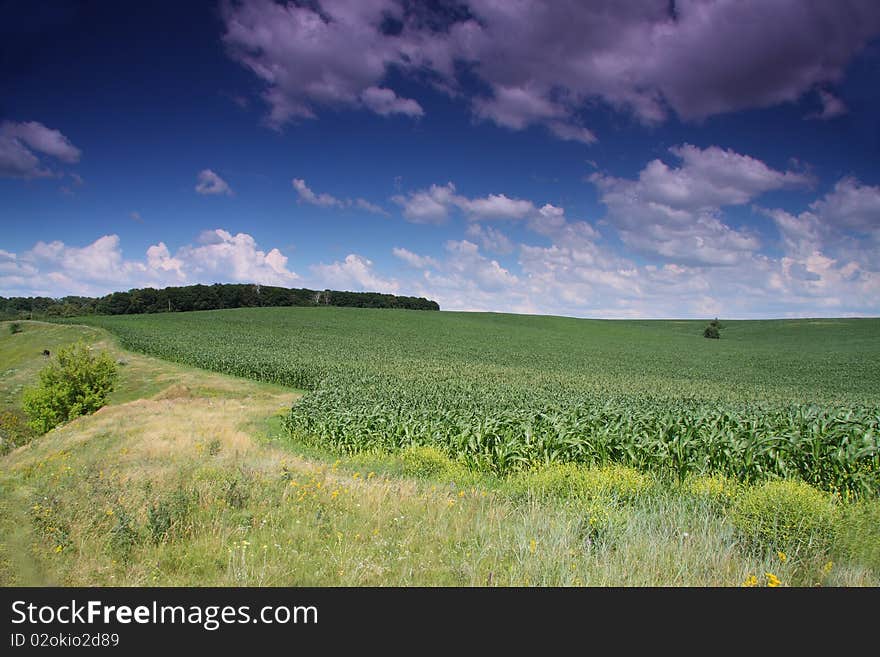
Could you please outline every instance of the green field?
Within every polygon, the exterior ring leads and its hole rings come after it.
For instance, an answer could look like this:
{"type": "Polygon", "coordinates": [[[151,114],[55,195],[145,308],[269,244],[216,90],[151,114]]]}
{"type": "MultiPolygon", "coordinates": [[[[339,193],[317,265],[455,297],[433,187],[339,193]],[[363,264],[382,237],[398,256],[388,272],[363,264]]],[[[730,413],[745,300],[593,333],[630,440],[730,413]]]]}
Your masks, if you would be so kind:
{"type": "MultiPolygon", "coordinates": [[[[519,400],[548,404],[549,380],[530,385],[528,361],[509,365],[529,352],[520,329],[543,325],[545,337],[563,328],[582,355],[592,349],[611,361],[615,323],[435,313],[447,339],[431,342],[420,336],[431,321],[418,313],[319,311],[241,311],[98,320],[159,347],[176,342],[178,360],[202,354],[206,367],[260,367],[266,376],[322,368],[326,378],[304,396],[286,387],[215,373],[124,350],[113,336],[101,328],[25,322],[17,335],[0,322],[0,435],[9,429],[5,419],[21,412],[22,388],[33,384],[48,360],[42,353],[80,340],[118,360],[120,378],[106,408],[66,423],[0,455],[0,585],[489,586],[877,586],[880,581],[880,498],[871,492],[852,499],[792,480],[743,482],[716,474],[679,476],[658,462],[639,469],[620,464],[553,463],[498,472],[458,455],[442,433],[428,446],[406,446],[397,425],[379,423],[395,402],[411,415],[430,406],[406,386],[437,396],[430,372],[418,372],[427,360],[459,363],[458,404],[441,409],[467,429],[468,408],[480,409],[485,422],[516,412],[519,400]],[[497,359],[512,351],[496,338],[509,332],[524,348],[507,356],[507,369],[518,374],[518,395],[501,404],[503,389],[478,386],[489,366],[466,367],[462,325],[497,359]],[[303,430],[296,417],[303,409],[328,426],[346,419],[342,409],[324,405],[321,397],[340,399],[351,396],[350,427],[374,423],[351,447],[303,430]],[[254,348],[273,341],[298,355],[283,369],[285,351],[254,348]],[[360,340],[383,346],[384,362],[366,354],[360,340]],[[359,364],[360,378],[345,379],[347,355],[359,364]],[[420,360],[405,357],[420,344],[420,360]],[[332,381],[351,387],[333,390],[332,381]],[[481,400],[480,390],[497,396],[481,400]]],[[[826,350],[828,364],[868,350],[863,322],[843,322],[834,330],[847,339],[812,343],[826,350]]],[[[750,408],[744,386],[723,390],[720,399],[692,396],[707,408],[750,408]]],[[[686,325],[621,323],[619,330],[653,335],[657,347],[686,325]]],[[[748,351],[747,342],[702,341],[681,330],[676,339],[700,349],[748,351]]],[[[842,409],[869,404],[841,377],[835,399],[842,409]]],[[[640,393],[670,415],[684,405],[643,388],[640,393]]],[[[529,350],[552,361],[551,340],[544,339],[529,350]]],[[[794,385],[772,402],[782,407],[793,403],[794,385]]],[[[597,370],[592,380],[613,383],[607,372],[597,370]]],[[[591,371],[582,366],[571,370],[587,382],[591,371]]],[[[618,354],[635,353],[618,339],[618,354]]],[[[535,444],[534,435],[520,434],[521,443],[535,444]]],[[[633,400],[638,378],[627,381],[633,400]]],[[[702,367],[692,358],[691,376],[702,367]]],[[[564,367],[557,353],[557,377],[564,367]]]]}
{"type": "Polygon", "coordinates": [[[284,426],[293,439],[350,453],[392,451],[412,445],[432,445],[472,470],[502,475],[546,463],[621,464],[681,480],[690,474],[719,473],[745,481],[793,477],[830,491],[872,495],[880,486],[880,319],[726,321],[719,341],[702,338],[702,321],[611,321],[494,314],[323,308],[265,308],[124,317],[93,317],[83,321],[111,330],[127,348],[177,362],[310,391],[290,411],[284,426]]]}

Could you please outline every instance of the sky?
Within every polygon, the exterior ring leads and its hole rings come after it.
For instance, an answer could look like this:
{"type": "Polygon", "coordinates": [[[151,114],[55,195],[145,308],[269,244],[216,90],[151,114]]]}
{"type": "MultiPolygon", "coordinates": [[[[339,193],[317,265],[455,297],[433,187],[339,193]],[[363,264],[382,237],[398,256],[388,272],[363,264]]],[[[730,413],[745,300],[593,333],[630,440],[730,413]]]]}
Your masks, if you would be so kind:
{"type": "Polygon", "coordinates": [[[728,318],[880,316],[880,4],[875,0],[600,0],[596,2],[347,0],[118,3],[0,0],[0,296],[100,295],[137,287],[238,282],[425,296],[445,309],[611,318],[728,318]]]}

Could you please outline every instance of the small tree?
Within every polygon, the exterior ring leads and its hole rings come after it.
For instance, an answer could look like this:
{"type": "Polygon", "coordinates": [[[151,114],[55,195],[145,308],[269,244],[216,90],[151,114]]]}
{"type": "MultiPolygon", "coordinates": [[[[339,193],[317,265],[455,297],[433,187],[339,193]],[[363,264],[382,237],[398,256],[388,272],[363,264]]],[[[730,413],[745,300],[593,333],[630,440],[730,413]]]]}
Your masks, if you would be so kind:
{"type": "Polygon", "coordinates": [[[704,329],[703,335],[705,338],[716,339],[720,339],[720,332],[717,326],[711,323],[704,329]]]}
{"type": "Polygon", "coordinates": [[[118,375],[116,363],[105,351],[93,356],[87,346],[81,343],[59,349],[55,359],[39,373],[39,384],[23,391],[23,407],[30,420],[30,427],[43,434],[61,423],[78,416],[93,413],[104,405],[113,388],[118,375]]]}

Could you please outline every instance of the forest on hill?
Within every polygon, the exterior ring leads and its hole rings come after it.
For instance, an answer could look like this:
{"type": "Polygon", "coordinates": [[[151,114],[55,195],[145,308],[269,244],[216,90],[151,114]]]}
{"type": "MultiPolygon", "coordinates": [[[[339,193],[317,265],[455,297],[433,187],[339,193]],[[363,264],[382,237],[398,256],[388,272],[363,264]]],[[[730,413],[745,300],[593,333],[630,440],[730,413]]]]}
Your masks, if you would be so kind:
{"type": "Polygon", "coordinates": [[[36,319],[46,317],[71,317],[85,315],[116,315],[258,307],[306,306],[330,306],[424,310],[440,310],[438,302],[420,297],[401,296],[371,292],[356,292],[327,290],[319,291],[302,288],[288,288],[255,284],[203,284],[177,287],[132,289],[126,292],[115,292],[101,297],[67,296],[59,298],[43,297],[0,297],[0,319],[36,319]]]}

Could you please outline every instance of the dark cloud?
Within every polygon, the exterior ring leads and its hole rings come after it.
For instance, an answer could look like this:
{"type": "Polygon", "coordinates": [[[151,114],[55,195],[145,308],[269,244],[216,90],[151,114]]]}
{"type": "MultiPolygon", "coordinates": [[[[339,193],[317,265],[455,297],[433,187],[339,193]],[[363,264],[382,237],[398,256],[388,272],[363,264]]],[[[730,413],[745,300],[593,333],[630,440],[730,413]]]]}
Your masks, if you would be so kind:
{"type": "MultiPolygon", "coordinates": [[[[657,0],[580,2],[575,0],[502,2],[487,0],[419,3],[390,0],[325,0],[318,5],[278,5],[267,0],[250,0],[237,5],[225,4],[222,13],[227,28],[223,38],[231,56],[266,82],[264,97],[270,107],[269,123],[278,127],[294,119],[313,118],[320,107],[337,105],[362,106],[379,113],[421,114],[421,105],[386,86],[389,70],[403,71],[457,95],[469,96],[475,115],[515,130],[534,124],[546,126],[556,137],[590,143],[596,138],[577,116],[587,103],[600,101],[648,123],[664,121],[673,112],[685,120],[797,100],[803,94],[839,81],[852,57],[880,32],[880,4],[874,0],[762,0],[758,2],[732,2],[725,0],[657,0]],[[463,66],[480,81],[481,89],[463,90],[459,74],[463,66]]],[[[836,98],[823,88],[823,119],[843,111],[836,98]]]]}

